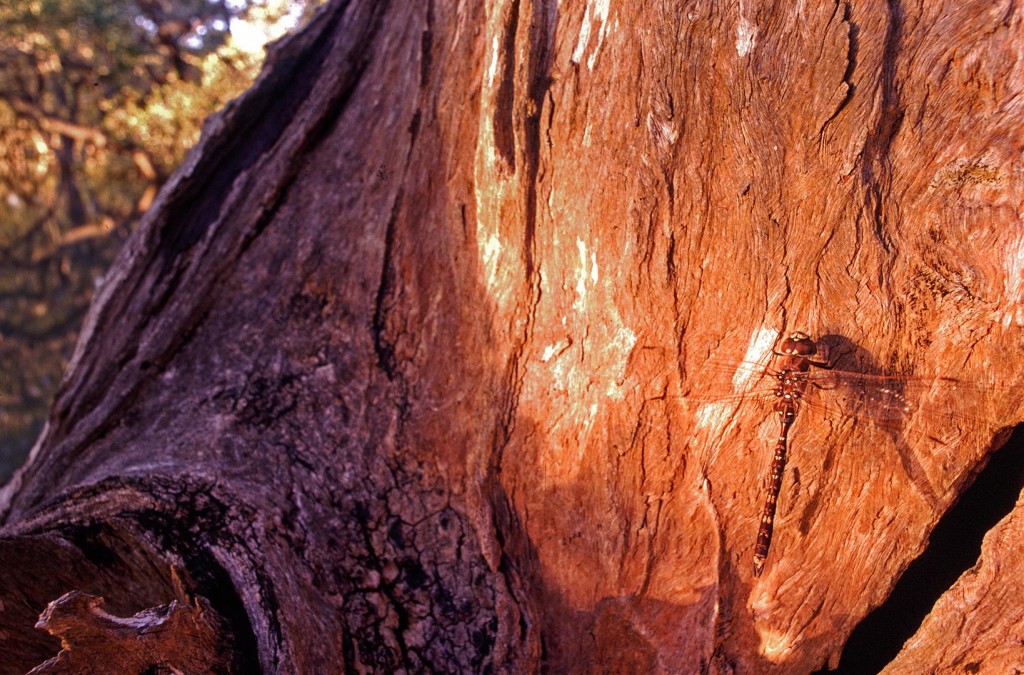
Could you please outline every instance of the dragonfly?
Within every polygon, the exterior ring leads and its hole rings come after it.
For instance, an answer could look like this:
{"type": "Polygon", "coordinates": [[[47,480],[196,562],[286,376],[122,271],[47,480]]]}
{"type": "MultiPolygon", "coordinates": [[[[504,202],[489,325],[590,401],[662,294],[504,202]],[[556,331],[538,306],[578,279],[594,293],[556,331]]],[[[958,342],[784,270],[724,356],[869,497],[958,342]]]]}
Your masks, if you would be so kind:
{"type": "MultiPolygon", "coordinates": [[[[869,373],[838,369],[830,356],[831,348],[823,341],[816,341],[808,333],[797,331],[781,337],[771,351],[772,365],[743,363],[730,369],[730,382],[748,382],[762,374],[770,387],[760,392],[740,391],[718,396],[712,392],[682,396],[696,403],[718,402],[730,398],[745,399],[749,396],[757,396],[775,403],[771,406],[778,419],[779,429],[766,482],[766,491],[754,546],[753,561],[753,577],[760,577],[764,570],[771,546],[778,502],[790,449],[790,431],[803,408],[824,409],[825,414],[852,417],[889,434],[899,445],[911,419],[921,412],[930,423],[976,424],[987,423],[988,419],[954,411],[948,406],[925,404],[930,394],[938,391],[944,394],[943,400],[972,399],[986,387],[953,378],[869,373]]],[[[908,475],[936,504],[939,500],[920,465],[900,450],[901,460],[908,475]]],[[[932,436],[930,441],[945,444],[941,439],[932,436]]]]}
{"type": "Polygon", "coordinates": [[[808,375],[812,368],[831,370],[832,366],[824,355],[819,353],[818,345],[807,333],[796,332],[784,338],[774,353],[778,358],[778,370],[773,373],[777,383],[774,393],[778,400],[775,406],[781,427],[775,448],[770,470],[768,488],[755,542],[753,561],[753,574],[755,578],[762,574],[771,543],[778,498],[781,491],[788,450],[788,434],[798,414],[800,403],[809,383],[808,375]]]}

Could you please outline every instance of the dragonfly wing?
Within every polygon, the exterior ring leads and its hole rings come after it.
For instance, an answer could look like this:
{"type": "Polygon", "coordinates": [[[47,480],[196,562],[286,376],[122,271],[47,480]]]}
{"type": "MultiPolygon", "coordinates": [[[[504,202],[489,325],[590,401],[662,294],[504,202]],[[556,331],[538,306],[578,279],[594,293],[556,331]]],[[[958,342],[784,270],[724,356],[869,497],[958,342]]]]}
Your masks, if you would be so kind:
{"type": "Polygon", "coordinates": [[[980,404],[990,399],[995,388],[981,383],[948,377],[904,376],[861,373],[846,371],[823,371],[808,376],[813,388],[820,392],[820,405],[872,423],[884,429],[900,432],[913,418],[926,427],[937,428],[947,427],[951,424],[958,427],[979,427],[993,423],[980,404]]]}

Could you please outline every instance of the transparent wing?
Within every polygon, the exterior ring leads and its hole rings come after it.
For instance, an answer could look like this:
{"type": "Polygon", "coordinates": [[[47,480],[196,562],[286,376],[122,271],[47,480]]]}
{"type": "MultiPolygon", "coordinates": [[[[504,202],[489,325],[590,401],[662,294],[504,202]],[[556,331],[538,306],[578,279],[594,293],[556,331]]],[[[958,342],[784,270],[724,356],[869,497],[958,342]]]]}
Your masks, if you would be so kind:
{"type": "MultiPolygon", "coordinates": [[[[813,389],[820,393],[820,404],[843,414],[870,421],[884,427],[904,424],[913,417],[921,417],[924,421],[941,423],[954,419],[977,424],[989,422],[978,403],[992,396],[999,388],[991,383],[982,383],[941,376],[937,377],[857,373],[849,371],[820,371],[809,374],[809,392],[813,389]]],[[[807,400],[814,400],[810,393],[807,400]]]]}
{"type": "MultiPolygon", "coordinates": [[[[963,425],[994,423],[985,414],[979,402],[989,399],[1003,387],[991,382],[977,382],[942,376],[925,376],[854,372],[813,366],[804,376],[808,383],[801,404],[802,408],[819,411],[826,416],[845,416],[868,422],[891,432],[899,432],[913,417],[919,417],[922,422],[940,425],[959,422],[963,425]]],[[[707,362],[693,372],[679,399],[696,404],[719,402],[733,402],[761,406],[769,411],[776,401],[777,371],[764,363],[744,362],[726,364],[707,362]]]]}

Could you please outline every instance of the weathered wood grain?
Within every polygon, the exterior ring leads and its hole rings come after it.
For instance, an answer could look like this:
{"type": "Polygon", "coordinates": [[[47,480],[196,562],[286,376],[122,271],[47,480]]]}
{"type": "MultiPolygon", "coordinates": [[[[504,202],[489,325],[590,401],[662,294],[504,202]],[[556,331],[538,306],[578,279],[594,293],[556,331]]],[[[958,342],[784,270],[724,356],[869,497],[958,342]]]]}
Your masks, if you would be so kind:
{"type": "MultiPolygon", "coordinates": [[[[926,544],[931,528],[983,463],[998,429],[1020,422],[1024,247],[1022,9],[1011,3],[780,5],[576,2],[398,3],[337,0],[303,33],[277,46],[255,87],[216,118],[107,277],[41,442],[0,500],[7,536],[83,536],[114,520],[122,536],[153,548],[189,578],[188,592],[206,598],[267,672],[379,671],[626,672],[806,672],[835,661],[848,635],[926,544]],[[955,378],[970,385],[910,389],[922,411],[893,428],[801,412],[795,424],[770,557],[759,580],[751,575],[751,557],[777,420],[749,398],[718,403],[701,394],[792,329],[823,337],[848,369],[955,378]]],[[[977,573],[950,591],[893,667],[927,672],[955,663],[1009,662],[1013,616],[993,622],[1011,595],[989,595],[1005,575],[1019,574],[1020,533],[1008,524],[986,548],[977,573]],[[959,615],[972,630],[971,644],[934,649],[940,628],[959,615]],[[962,594],[993,599],[964,609],[962,594]]]]}

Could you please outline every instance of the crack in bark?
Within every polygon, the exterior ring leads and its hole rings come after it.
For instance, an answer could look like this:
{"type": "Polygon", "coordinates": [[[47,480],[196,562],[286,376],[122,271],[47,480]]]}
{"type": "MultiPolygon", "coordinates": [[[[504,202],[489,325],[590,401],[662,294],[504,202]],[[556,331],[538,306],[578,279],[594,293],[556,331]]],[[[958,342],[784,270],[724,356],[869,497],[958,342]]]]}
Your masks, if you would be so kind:
{"type": "Polygon", "coordinates": [[[424,29],[421,34],[421,52],[420,85],[421,89],[425,89],[429,86],[431,68],[433,63],[432,51],[433,43],[433,37],[435,18],[435,0],[428,0],[427,4],[424,29]]]}
{"type": "Polygon", "coordinates": [[[865,141],[865,160],[862,165],[862,179],[866,188],[864,209],[873,215],[875,237],[886,252],[891,252],[892,240],[885,230],[884,197],[883,190],[888,191],[889,175],[889,153],[893,142],[902,125],[905,113],[896,79],[896,60],[899,55],[903,29],[903,10],[899,0],[888,0],[889,16],[883,47],[880,89],[881,101],[879,119],[865,141]]]}
{"type": "Polygon", "coordinates": [[[828,126],[837,118],[853,99],[856,92],[856,87],[853,81],[853,74],[856,68],[859,43],[858,40],[859,26],[850,19],[851,11],[849,2],[842,3],[843,11],[842,22],[849,26],[847,37],[848,47],[846,57],[847,63],[846,68],[842,76],[842,82],[846,87],[846,91],[842,100],[838,103],[833,112],[821,125],[819,129],[819,143],[824,143],[824,135],[828,126]]]}
{"type": "Polygon", "coordinates": [[[389,310],[388,303],[394,301],[393,296],[396,286],[394,265],[396,225],[404,197],[404,189],[400,188],[394,202],[384,235],[384,249],[382,257],[380,278],[371,325],[371,331],[379,368],[391,382],[399,376],[394,340],[388,337],[387,317],[389,310]]]}
{"type": "Polygon", "coordinates": [[[515,173],[516,167],[515,120],[516,84],[516,41],[519,19],[520,0],[511,0],[508,17],[504,24],[504,31],[502,48],[496,56],[500,61],[501,80],[498,85],[492,121],[495,147],[499,155],[508,167],[510,173],[515,173]]]}

